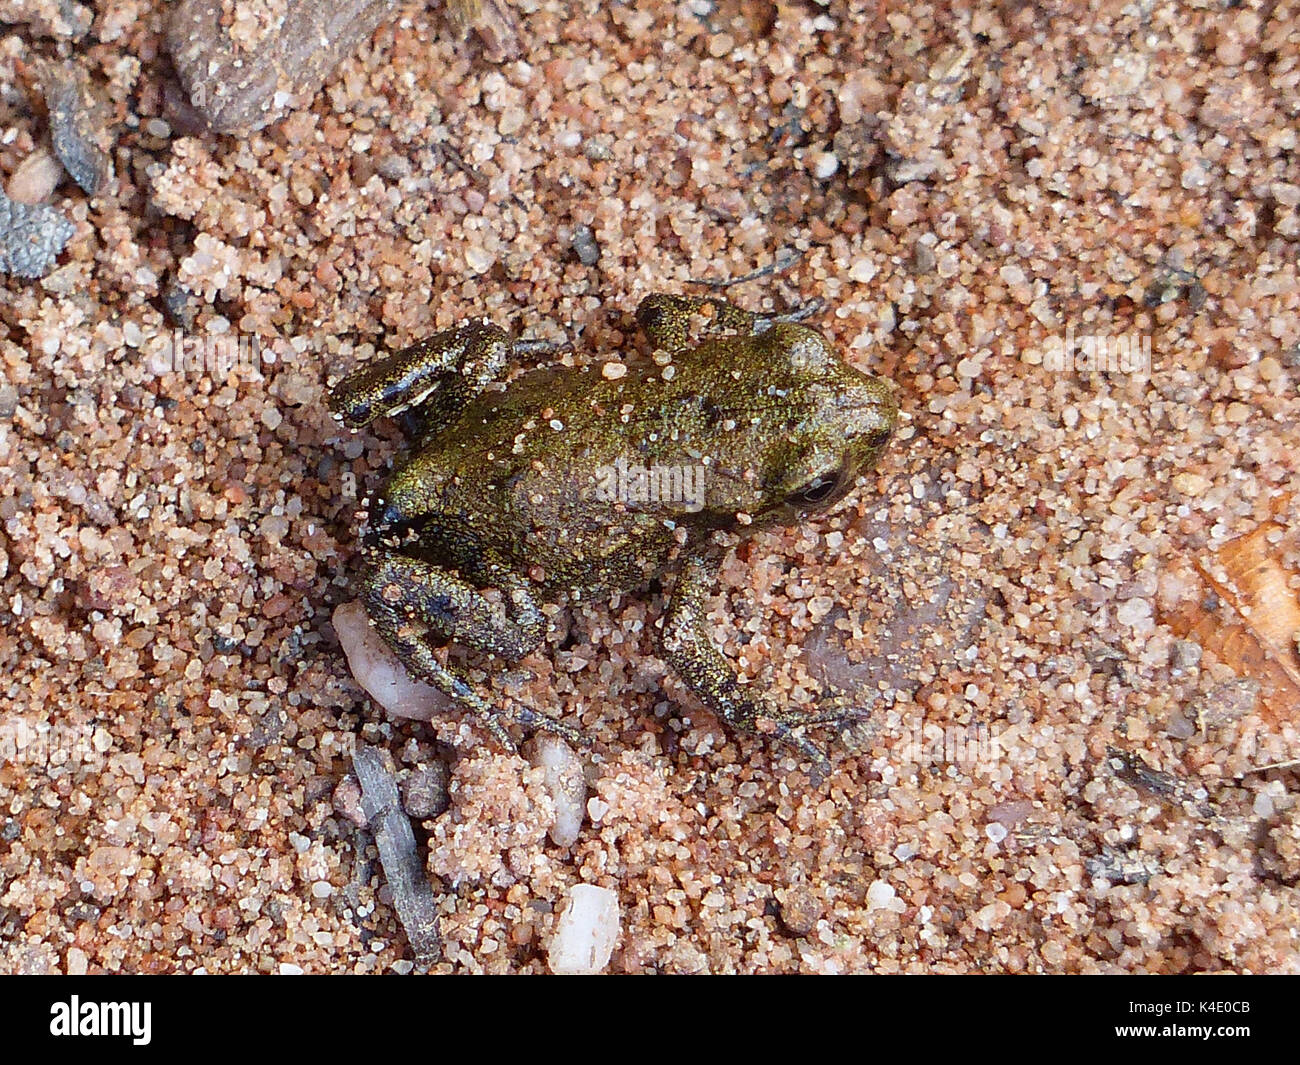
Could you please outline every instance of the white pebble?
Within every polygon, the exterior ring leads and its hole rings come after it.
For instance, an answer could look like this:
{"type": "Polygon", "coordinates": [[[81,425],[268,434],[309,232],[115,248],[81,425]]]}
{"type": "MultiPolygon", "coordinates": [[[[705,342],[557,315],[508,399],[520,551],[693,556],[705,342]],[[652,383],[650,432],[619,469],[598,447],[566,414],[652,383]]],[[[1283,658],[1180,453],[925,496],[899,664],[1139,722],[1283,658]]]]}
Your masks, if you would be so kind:
{"type": "Polygon", "coordinates": [[[556,813],[555,820],[549,830],[550,839],[558,846],[569,847],[577,840],[583,821],[586,802],[586,783],[580,758],[562,739],[552,733],[539,733],[528,743],[526,751],[531,763],[545,770],[545,786],[553,801],[556,813]]]}
{"type": "Polygon", "coordinates": [[[1137,626],[1145,624],[1151,616],[1151,605],[1148,601],[1137,598],[1132,598],[1122,603],[1116,611],[1116,618],[1122,624],[1130,626],[1137,626]]]}
{"type": "Polygon", "coordinates": [[[839,161],[835,153],[824,151],[814,152],[809,161],[811,173],[819,180],[825,180],[833,176],[839,170],[839,161]]]}
{"type": "Polygon", "coordinates": [[[895,895],[895,890],[893,886],[884,880],[876,880],[870,886],[867,892],[867,900],[869,904],[869,910],[879,909],[889,907],[895,895]]]}
{"type": "Polygon", "coordinates": [[[986,826],[985,833],[988,839],[995,844],[1003,841],[1008,836],[1008,831],[1006,827],[999,822],[993,821],[986,826]]]}
{"type": "Polygon", "coordinates": [[[871,281],[877,274],[877,269],[873,261],[866,258],[860,258],[853,263],[848,272],[849,277],[852,281],[865,284],[871,281]]]}
{"type": "Polygon", "coordinates": [[[359,600],[338,606],[331,617],[341,645],[355,679],[386,712],[397,717],[426,721],[448,708],[450,701],[442,692],[430,685],[413,680],[395,654],[372,627],[363,604],[359,600]]]}
{"type": "Polygon", "coordinates": [[[11,200],[25,204],[38,204],[49,198],[55,190],[63,175],[63,166],[47,149],[37,149],[26,157],[14,170],[10,177],[6,191],[11,200]]]}
{"type": "Polygon", "coordinates": [[[620,920],[616,893],[608,889],[588,884],[578,884],[573,889],[559,917],[548,947],[548,964],[553,973],[563,975],[587,975],[601,973],[608,963],[619,934],[620,920]]]}

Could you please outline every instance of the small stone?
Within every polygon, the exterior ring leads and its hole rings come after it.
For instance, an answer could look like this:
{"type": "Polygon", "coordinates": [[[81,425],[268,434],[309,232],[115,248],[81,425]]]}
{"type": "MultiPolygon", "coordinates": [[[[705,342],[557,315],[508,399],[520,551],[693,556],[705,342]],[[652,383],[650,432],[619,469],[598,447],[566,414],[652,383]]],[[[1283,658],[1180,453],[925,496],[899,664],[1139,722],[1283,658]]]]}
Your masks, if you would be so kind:
{"type": "Polygon", "coordinates": [[[823,913],[823,908],[820,902],[805,885],[796,885],[777,891],[781,923],[789,934],[796,937],[806,936],[814,930],[823,913]]]}
{"type": "Polygon", "coordinates": [[[495,261],[494,256],[486,249],[477,245],[472,245],[465,250],[465,264],[473,274],[482,274],[487,272],[492,266],[495,261]]]}
{"type": "Polygon", "coordinates": [[[620,919],[617,895],[609,889],[589,884],[579,884],[574,886],[560,913],[548,947],[548,966],[553,973],[561,975],[582,975],[602,973],[608,964],[619,935],[620,919]]]}
{"type": "Polygon", "coordinates": [[[361,788],[355,778],[347,775],[335,789],[333,796],[333,807],[335,811],[358,827],[365,828],[368,822],[363,809],[361,788]]]}
{"type": "Polygon", "coordinates": [[[1174,476],[1172,482],[1175,489],[1182,494],[1194,498],[1202,496],[1211,486],[1211,482],[1206,478],[1198,474],[1187,472],[1183,472],[1174,476]]]}
{"type": "Polygon", "coordinates": [[[394,153],[388,153],[379,159],[376,165],[376,172],[388,182],[397,182],[411,174],[413,170],[412,164],[406,156],[394,153]]]}
{"type": "Polygon", "coordinates": [[[827,151],[820,151],[812,153],[808,160],[808,168],[814,177],[820,180],[827,180],[838,171],[840,163],[835,153],[827,151]]]}
{"type": "Polygon", "coordinates": [[[1121,624],[1133,627],[1143,626],[1150,620],[1152,611],[1150,603],[1146,600],[1138,598],[1133,598],[1123,602],[1116,611],[1116,618],[1121,624]]]}
{"type": "Polygon", "coordinates": [[[402,782],[401,791],[403,808],[410,817],[419,820],[431,819],[444,813],[449,808],[449,774],[447,766],[441,762],[436,761],[426,764],[422,764],[411,771],[402,782]]]}
{"type": "Polygon", "coordinates": [[[10,177],[6,191],[10,199],[18,203],[31,205],[43,202],[52,195],[64,173],[62,165],[52,153],[44,149],[38,149],[30,154],[19,164],[10,177]]]}
{"type": "Polygon", "coordinates": [[[1170,665],[1174,672],[1182,673],[1198,667],[1202,659],[1203,651],[1200,644],[1191,640],[1176,640],[1171,647],[1170,656],[1170,665]]]}
{"type": "Polygon", "coordinates": [[[1263,865],[1276,875],[1290,882],[1295,882],[1300,876],[1300,803],[1282,812],[1268,830],[1268,848],[1262,853],[1263,865]]]}
{"type": "Polygon", "coordinates": [[[386,712],[396,717],[426,721],[450,706],[449,698],[433,686],[412,679],[394,652],[372,627],[363,604],[359,600],[336,607],[331,619],[354,678],[386,712]]]}
{"type": "Polygon", "coordinates": [[[288,0],[273,27],[254,41],[240,40],[236,23],[232,23],[220,0],[185,0],[173,8],[167,31],[167,46],[193,107],[216,133],[258,129],[281,116],[295,101],[312,97],[335,67],[396,12],[396,0],[348,0],[340,5],[319,0],[288,0]]]}
{"type": "Polygon", "coordinates": [[[587,140],[584,145],[584,154],[590,161],[604,161],[613,157],[612,145],[607,138],[598,137],[587,140]]]}
{"type": "Polygon", "coordinates": [[[876,276],[877,268],[871,260],[862,258],[854,262],[848,272],[849,279],[857,283],[868,283],[876,276]]]}
{"type": "Polygon", "coordinates": [[[571,238],[571,244],[580,262],[585,266],[594,266],[600,259],[600,248],[595,238],[594,231],[588,225],[580,225],[574,228],[571,238]]]}
{"type": "Polygon", "coordinates": [[[0,193],[0,271],[27,278],[40,278],[50,271],[55,261],[76,231],[73,223],[48,206],[17,203],[0,193]]]}
{"type": "Polygon", "coordinates": [[[895,888],[885,880],[876,880],[869,887],[867,893],[868,910],[884,909],[890,906],[895,896],[895,888]]]}
{"type": "Polygon", "coordinates": [[[1254,713],[1257,709],[1260,687],[1259,681],[1253,678],[1237,678],[1218,685],[1201,699],[1195,708],[1194,714],[1197,721],[1214,728],[1223,727],[1254,713]]]}

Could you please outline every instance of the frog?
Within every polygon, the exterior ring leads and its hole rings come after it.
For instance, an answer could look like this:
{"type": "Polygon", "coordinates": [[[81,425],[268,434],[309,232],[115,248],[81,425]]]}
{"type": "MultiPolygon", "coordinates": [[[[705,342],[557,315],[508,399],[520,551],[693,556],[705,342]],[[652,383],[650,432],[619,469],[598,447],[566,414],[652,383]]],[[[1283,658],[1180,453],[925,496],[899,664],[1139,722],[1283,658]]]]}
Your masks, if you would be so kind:
{"type": "Polygon", "coordinates": [[[454,642],[506,667],[533,652],[547,637],[546,605],[607,599],[672,579],[658,633],[662,659],[700,701],[736,732],[770,737],[810,760],[814,778],[824,777],[830,765],[826,750],[805,733],[811,726],[840,725],[863,715],[842,692],[826,696],[810,709],[788,706],[743,678],[711,639],[706,611],[729,541],[767,526],[796,524],[839,503],[876,464],[899,422],[893,383],[850,366],[808,320],[820,307],[811,302],[780,315],[748,311],[719,296],[655,293],[640,301],[634,318],[652,350],[651,360],[540,366],[505,382],[514,361],[548,349],[544,342],[517,339],[487,319],[474,319],[361,365],[331,388],[328,405],[334,418],[353,433],[382,417],[403,416],[408,445],[374,497],[363,501],[360,596],[371,624],[414,677],[431,683],[472,714],[503,747],[514,750],[509,724],[581,740],[581,732],[511,699],[493,698],[434,652],[436,643],[454,642]]]}

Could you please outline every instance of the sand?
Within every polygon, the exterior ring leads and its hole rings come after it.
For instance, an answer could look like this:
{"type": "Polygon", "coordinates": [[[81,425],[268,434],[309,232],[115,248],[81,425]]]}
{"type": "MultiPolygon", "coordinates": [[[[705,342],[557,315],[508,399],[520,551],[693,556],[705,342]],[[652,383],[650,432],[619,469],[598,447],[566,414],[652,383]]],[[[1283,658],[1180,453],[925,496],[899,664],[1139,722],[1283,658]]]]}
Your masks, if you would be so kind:
{"type": "MultiPolygon", "coordinates": [[[[446,805],[422,793],[415,828],[440,914],[443,971],[543,972],[557,915],[580,882],[616,893],[620,931],[608,972],[1297,972],[1297,768],[1300,751],[1300,538],[1295,495],[1300,436],[1300,162],[1300,5],[1138,4],[658,3],[518,4],[518,53],[453,33],[437,10],[404,6],[287,116],[241,136],[206,132],[165,58],[167,4],[135,0],[88,9],[9,0],[0,9],[21,31],[0,41],[0,178],[49,145],[27,71],[35,58],[76,59],[99,97],[113,174],[92,198],[66,176],[43,201],[76,227],[53,269],[37,280],[0,275],[0,964],[5,972],[411,972],[415,958],[393,911],[350,765],[358,743],[388,751],[401,778],[448,779],[446,805]],[[505,694],[588,731],[586,816],[571,846],[552,842],[546,776],[454,712],[428,723],[388,720],[353,681],[330,619],[355,594],[357,511],[399,446],[392,423],[350,437],[328,418],[326,386],[373,353],[482,314],[540,339],[571,338],[574,365],[636,354],[630,314],[641,296],[792,263],[731,293],[755,309],[824,299],[821,326],[856,366],[893,378],[909,420],[873,475],[830,516],[734,542],[715,604],[716,638],[750,681],[785,701],[810,702],[824,683],[850,692],[872,716],[829,743],[834,770],[820,787],[789,751],[731,734],[667,673],[654,648],[660,594],[554,609],[549,640],[501,681],[505,694]],[[1078,364],[1097,351],[1117,361],[1102,373],[1078,364]]],[[[19,180],[27,196],[51,173],[43,158],[19,180]]]]}

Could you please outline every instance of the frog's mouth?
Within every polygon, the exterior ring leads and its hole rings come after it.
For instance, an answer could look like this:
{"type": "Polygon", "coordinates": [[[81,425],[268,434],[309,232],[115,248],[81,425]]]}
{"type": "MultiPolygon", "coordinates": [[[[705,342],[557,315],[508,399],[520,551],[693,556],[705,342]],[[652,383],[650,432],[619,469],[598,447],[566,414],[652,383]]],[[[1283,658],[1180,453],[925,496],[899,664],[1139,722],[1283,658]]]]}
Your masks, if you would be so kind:
{"type": "Polygon", "coordinates": [[[367,538],[390,547],[400,546],[415,529],[416,522],[410,521],[397,504],[386,503],[383,499],[376,499],[368,513],[367,538]]]}

